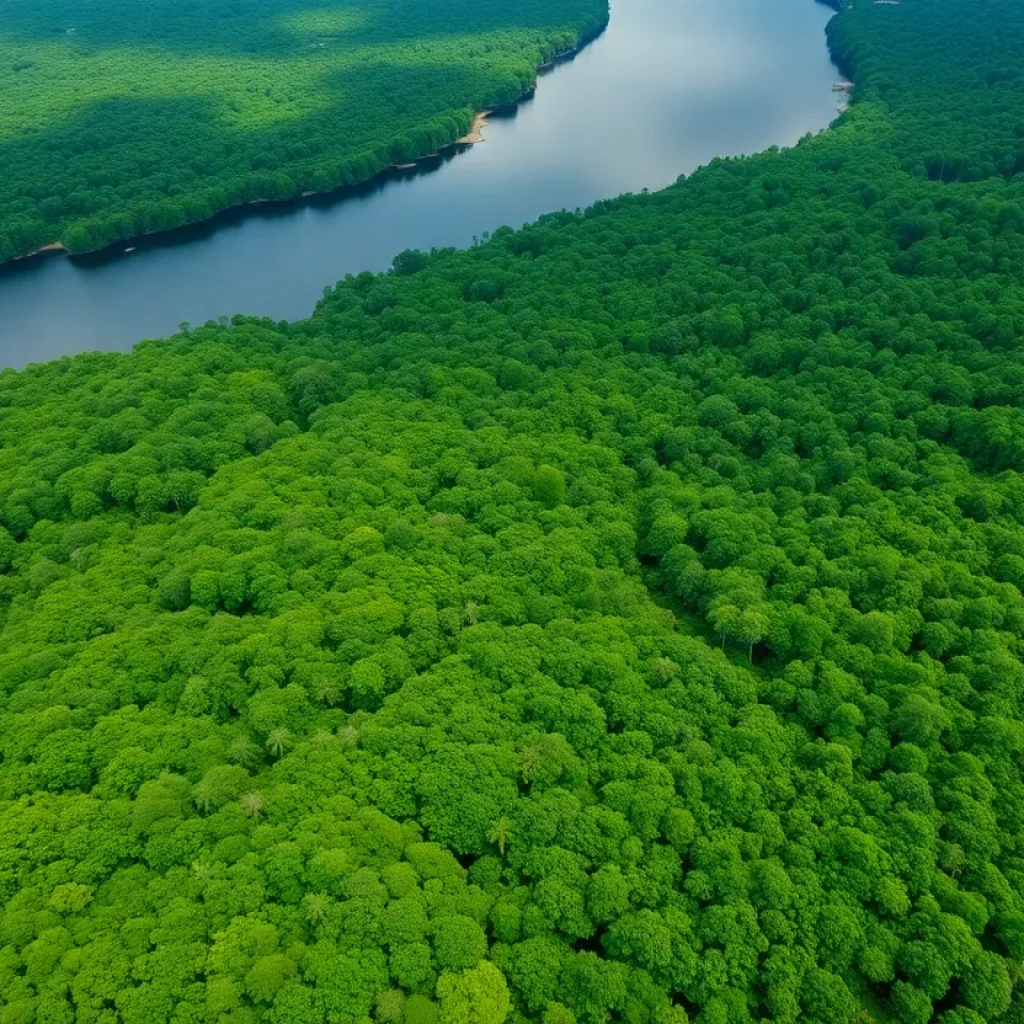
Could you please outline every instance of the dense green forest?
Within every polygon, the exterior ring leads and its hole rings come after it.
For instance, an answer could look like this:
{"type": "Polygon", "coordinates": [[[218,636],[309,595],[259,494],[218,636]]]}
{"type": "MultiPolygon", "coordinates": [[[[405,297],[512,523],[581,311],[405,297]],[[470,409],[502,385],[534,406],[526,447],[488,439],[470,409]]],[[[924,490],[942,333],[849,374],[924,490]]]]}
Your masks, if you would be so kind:
{"type": "Polygon", "coordinates": [[[391,164],[422,156],[465,135],[476,109],[518,99],[534,82],[537,64],[597,33],[607,20],[607,0],[447,0],[435,4],[416,0],[246,0],[5,0],[0,27],[0,263],[56,242],[77,253],[98,248],[122,239],[202,220],[225,208],[259,200],[278,200],[366,180],[391,164]]]}
{"type": "Polygon", "coordinates": [[[1024,29],[1014,0],[858,0],[829,26],[833,50],[858,83],[853,105],[834,128],[787,151],[715,162],[669,189],[554,215],[466,252],[402,253],[389,274],[346,278],[300,323],[234,318],[117,354],[79,356],[0,377],[0,1024],[651,1024],[1024,1022],[1024,176],[1024,29]]]}

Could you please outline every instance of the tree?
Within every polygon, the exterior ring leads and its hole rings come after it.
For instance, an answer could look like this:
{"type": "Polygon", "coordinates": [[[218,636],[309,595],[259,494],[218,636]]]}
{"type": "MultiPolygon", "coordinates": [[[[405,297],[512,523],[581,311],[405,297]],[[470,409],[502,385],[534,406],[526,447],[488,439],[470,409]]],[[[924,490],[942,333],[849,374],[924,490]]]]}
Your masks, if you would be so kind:
{"type": "Polygon", "coordinates": [[[240,766],[221,765],[209,770],[193,789],[193,799],[201,811],[207,813],[239,797],[249,782],[249,773],[240,766]]]}
{"type": "Polygon", "coordinates": [[[488,841],[497,845],[501,856],[504,857],[507,844],[513,833],[513,828],[511,823],[507,817],[500,817],[491,827],[488,834],[488,841]]]}
{"type": "Polygon", "coordinates": [[[606,924],[615,920],[629,909],[629,885],[618,865],[603,865],[591,876],[587,888],[587,909],[590,916],[596,923],[606,924]]]}
{"type": "Polygon", "coordinates": [[[487,949],[487,938],[480,926],[472,919],[463,915],[454,915],[437,918],[433,923],[433,944],[435,960],[442,971],[454,972],[466,970],[475,966],[485,954],[487,949]]]}
{"type": "Polygon", "coordinates": [[[323,923],[326,919],[332,905],[329,897],[323,893],[308,893],[303,899],[303,907],[306,917],[314,926],[323,923]]]}
{"type": "Polygon", "coordinates": [[[437,983],[437,993],[440,1009],[440,1024],[503,1024],[512,1009],[507,983],[501,972],[490,961],[483,961],[474,968],[459,972],[443,971],[437,983]]]}
{"type": "Polygon", "coordinates": [[[263,796],[258,792],[253,791],[243,795],[241,799],[241,805],[244,812],[248,817],[256,819],[264,812],[265,806],[265,802],[263,796]]]}
{"type": "Polygon", "coordinates": [[[976,955],[964,975],[963,986],[964,1000],[969,1007],[975,1010],[985,1019],[997,1017],[1006,1011],[1010,1004],[1012,987],[1003,960],[994,953],[982,952],[976,955]]]}
{"type": "Polygon", "coordinates": [[[405,1020],[406,999],[404,993],[399,989],[386,989],[377,997],[376,1012],[376,1019],[389,1024],[400,1024],[405,1020]]]}
{"type": "Polygon", "coordinates": [[[271,730],[268,734],[266,742],[267,750],[276,758],[280,758],[290,748],[293,743],[293,738],[291,732],[287,729],[282,727],[271,730]]]}
{"type": "Polygon", "coordinates": [[[534,474],[533,487],[536,498],[546,506],[553,509],[565,501],[566,486],[563,473],[555,467],[548,465],[540,465],[534,474]]]}
{"type": "Polygon", "coordinates": [[[256,961],[246,976],[245,987],[248,994],[257,1001],[270,1002],[286,982],[296,971],[296,964],[284,954],[277,953],[262,957],[256,961]]]}

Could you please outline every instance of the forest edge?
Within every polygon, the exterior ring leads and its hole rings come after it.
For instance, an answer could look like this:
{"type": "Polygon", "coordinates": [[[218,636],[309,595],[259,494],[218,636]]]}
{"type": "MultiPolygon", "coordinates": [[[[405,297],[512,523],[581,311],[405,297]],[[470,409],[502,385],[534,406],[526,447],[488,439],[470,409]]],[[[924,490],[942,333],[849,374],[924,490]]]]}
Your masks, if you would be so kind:
{"type": "Polygon", "coordinates": [[[417,168],[420,163],[437,157],[440,152],[455,148],[466,148],[485,140],[479,130],[486,126],[488,116],[500,111],[512,111],[535,93],[541,73],[550,71],[558,65],[570,61],[605,31],[609,22],[610,10],[606,8],[605,19],[591,32],[583,31],[573,47],[542,59],[536,66],[536,75],[529,87],[514,101],[476,110],[467,133],[428,152],[416,155],[406,162],[388,164],[364,178],[354,182],[337,185],[327,190],[304,190],[289,199],[277,200],[260,198],[218,208],[211,217],[185,223],[172,228],[131,235],[99,248],[72,252],[59,240],[50,243],[0,264],[0,272],[3,267],[54,256],[93,255],[127,245],[133,248],[138,240],[169,235],[188,227],[213,222],[219,215],[253,206],[272,205],[284,206],[301,203],[307,199],[337,194],[342,198],[344,193],[382,179],[396,170],[405,171],[417,168]]]}

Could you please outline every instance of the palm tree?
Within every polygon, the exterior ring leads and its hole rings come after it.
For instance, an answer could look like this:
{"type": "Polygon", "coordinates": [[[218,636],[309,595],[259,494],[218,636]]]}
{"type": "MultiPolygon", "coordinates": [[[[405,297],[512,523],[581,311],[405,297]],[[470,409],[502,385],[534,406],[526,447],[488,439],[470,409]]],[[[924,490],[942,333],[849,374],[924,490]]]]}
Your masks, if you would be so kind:
{"type": "Polygon", "coordinates": [[[258,792],[253,791],[245,794],[241,799],[242,809],[247,816],[256,819],[262,814],[265,808],[264,797],[258,792]]]}
{"type": "Polygon", "coordinates": [[[327,749],[333,742],[335,737],[328,729],[322,729],[315,732],[311,738],[311,742],[316,746],[322,749],[327,749]]]}
{"type": "Polygon", "coordinates": [[[230,749],[230,758],[244,768],[251,768],[258,762],[260,755],[260,749],[244,735],[238,735],[232,741],[230,749]]]}
{"type": "Polygon", "coordinates": [[[292,745],[293,740],[292,735],[288,729],[281,727],[273,730],[268,734],[266,742],[267,748],[271,755],[277,758],[281,757],[286,750],[292,745]]]}
{"type": "Polygon", "coordinates": [[[329,910],[331,901],[327,895],[323,893],[310,893],[304,898],[303,903],[307,919],[314,925],[321,923],[325,918],[329,910]]]}
{"type": "Polygon", "coordinates": [[[504,857],[507,844],[511,837],[513,832],[512,825],[508,818],[503,816],[492,825],[488,834],[488,838],[490,842],[497,844],[501,856],[504,857]]]}
{"type": "Polygon", "coordinates": [[[204,882],[213,878],[217,873],[215,865],[207,860],[196,860],[191,867],[193,875],[199,881],[204,882]]]}
{"type": "Polygon", "coordinates": [[[213,795],[207,791],[197,788],[193,795],[194,801],[197,807],[202,814],[207,814],[213,809],[215,802],[213,795]]]}

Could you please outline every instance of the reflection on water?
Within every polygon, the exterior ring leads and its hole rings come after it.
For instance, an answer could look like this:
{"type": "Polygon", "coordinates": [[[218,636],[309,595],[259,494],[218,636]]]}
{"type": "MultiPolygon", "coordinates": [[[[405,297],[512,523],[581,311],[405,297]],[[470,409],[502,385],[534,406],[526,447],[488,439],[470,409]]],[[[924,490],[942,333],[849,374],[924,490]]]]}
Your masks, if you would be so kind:
{"type": "Polygon", "coordinates": [[[289,320],[309,314],[324,287],[350,272],[385,269],[401,249],[461,246],[502,225],[519,226],[550,210],[581,207],[622,192],[661,188],[717,155],[736,155],[790,143],[827,125],[836,114],[835,72],[826,50],[824,28],[831,12],[810,0],[614,0],[608,30],[573,59],[541,76],[536,94],[509,115],[491,118],[483,144],[437,157],[426,172],[405,171],[346,193],[289,204],[256,206],[222,216],[213,223],[134,243],[134,253],[30,262],[0,273],[0,365],[17,366],[87,349],[127,349],[140,338],[170,334],[183,319],[195,323],[238,312],[289,320]]]}

